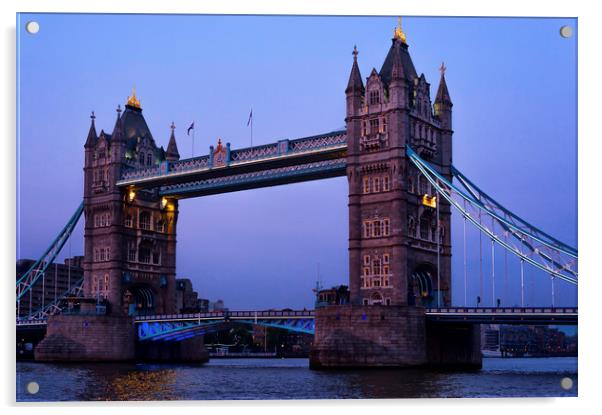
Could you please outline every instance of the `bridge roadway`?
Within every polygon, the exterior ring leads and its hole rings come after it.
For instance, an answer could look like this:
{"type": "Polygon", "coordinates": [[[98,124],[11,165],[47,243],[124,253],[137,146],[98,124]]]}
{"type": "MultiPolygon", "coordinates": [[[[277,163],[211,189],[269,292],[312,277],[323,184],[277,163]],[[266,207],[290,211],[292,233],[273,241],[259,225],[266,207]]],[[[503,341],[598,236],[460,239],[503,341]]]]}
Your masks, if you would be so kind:
{"type": "MultiPolygon", "coordinates": [[[[478,308],[472,307],[450,307],[448,308],[426,308],[426,314],[427,320],[433,322],[457,322],[479,324],[506,324],[577,325],[578,321],[578,308],[574,307],[553,308],[549,307],[510,307],[490,308],[482,307],[478,308]]],[[[248,321],[257,319],[268,320],[297,319],[314,319],[315,310],[269,310],[267,311],[221,311],[200,313],[136,316],[136,324],[144,322],[193,321],[203,320],[208,321],[229,320],[233,321],[242,320],[248,321]]],[[[17,321],[17,326],[37,326],[46,324],[46,319],[21,319],[17,321]]]]}

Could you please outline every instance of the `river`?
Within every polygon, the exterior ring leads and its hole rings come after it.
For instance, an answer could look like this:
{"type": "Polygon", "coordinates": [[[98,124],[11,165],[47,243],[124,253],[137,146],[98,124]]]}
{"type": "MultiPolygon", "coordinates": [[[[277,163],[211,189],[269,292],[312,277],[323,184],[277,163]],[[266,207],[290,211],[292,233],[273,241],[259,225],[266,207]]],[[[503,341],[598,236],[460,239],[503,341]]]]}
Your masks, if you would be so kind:
{"type": "Polygon", "coordinates": [[[327,371],[309,371],[307,359],[214,359],[202,366],[174,364],[48,364],[21,361],[17,362],[17,401],[155,400],[308,399],[456,397],[538,397],[577,396],[577,358],[571,357],[553,358],[484,358],[482,371],[466,373],[450,373],[421,369],[386,369],[327,371]],[[561,388],[561,379],[569,377],[574,385],[568,390],[561,388]],[[26,386],[34,381],[40,386],[36,394],[29,393],[26,386]]]}

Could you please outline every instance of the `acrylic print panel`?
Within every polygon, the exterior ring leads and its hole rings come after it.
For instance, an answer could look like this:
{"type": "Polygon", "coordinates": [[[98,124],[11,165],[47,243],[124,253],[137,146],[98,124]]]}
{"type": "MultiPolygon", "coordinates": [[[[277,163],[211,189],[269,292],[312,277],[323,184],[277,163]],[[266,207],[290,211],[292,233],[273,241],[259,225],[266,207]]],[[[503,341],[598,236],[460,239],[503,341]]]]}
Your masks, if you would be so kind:
{"type": "Polygon", "coordinates": [[[577,384],[576,19],[398,17],[22,14],[18,15],[18,211],[16,303],[17,401],[280,399],[577,396],[577,384]]]}

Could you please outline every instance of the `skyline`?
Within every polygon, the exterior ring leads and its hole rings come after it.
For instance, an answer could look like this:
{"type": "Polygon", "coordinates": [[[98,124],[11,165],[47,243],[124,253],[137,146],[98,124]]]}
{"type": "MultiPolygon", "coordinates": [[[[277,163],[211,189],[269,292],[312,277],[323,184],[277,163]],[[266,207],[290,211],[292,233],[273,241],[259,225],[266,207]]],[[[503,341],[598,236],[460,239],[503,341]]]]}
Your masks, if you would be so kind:
{"type": "MultiPolygon", "coordinates": [[[[166,146],[171,120],[177,123],[176,135],[182,158],[188,157],[185,129],[193,119],[197,130],[196,155],[204,154],[220,137],[236,148],[249,146],[250,136],[245,126],[251,106],[255,117],[254,145],[331,131],[344,126],[344,89],[349,74],[353,44],[358,44],[360,69],[364,80],[372,66],[380,69],[396,18],[215,16],[98,16],[34,15],[41,23],[40,34],[57,29],[43,47],[21,33],[20,102],[20,170],[17,256],[38,257],[76,207],[82,188],[83,144],[89,124],[89,110],[96,110],[98,129],[112,130],[117,103],[123,105],[130,88],[126,82],[135,83],[146,119],[158,144],[166,146]],[[131,19],[135,27],[120,24],[126,31],[122,46],[131,46],[145,35],[155,38],[153,50],[125,49],[144,58],[122,68],[114,63],[100,66],[123,69],[116,81],[94,67],[82,51],[89,19],[115,21],[131,19]],[[172,39],[189,39],[181,31],[214,33],[213,42],[203,42],[205,53],[199,61],[188,63],[190,44],[182,45],[170,56],[179,62],[173,66],[154,61],[161,52],[174,52],[162,31],[153,34],[140,22],[157,19],[170,24],[172,39]],[[210,19],[235,21],[234,27],[264,43],[265,48],[253,47],[231,57],[229,46],[238,44],[234,34],[210,19]],[[284,40],[273,37],[274,33],[310,23],[315,31],[293,54],[284,40]],[[216,80],[204,86],[204,97],[182,92],[196,71],[202,69],[204,75],[216,80]],[[79,56],[71,72],[61,73],[47,52],[54,56],[79,56]],[[32,206],[39,198],[58,213],[40,227],[40,210],[32,206]],[[79,39],[65,42],[66,33],[54,24],[64,18],[70,30],[83,31],[79,39]],[[35,125],[52,129],[49,135],[62,147],[50,146],[37,133],[35,125]],[[41,195],[56,194],[58,181],[68,189],[62,202],[50,201],[41,195]],[[173,19],[201,19],[204,27],[175,25],[173,19]],[[50,159],[58,155],[74,161],[67,166],[50,159]],[[54,74],[61,83],[44,83],[54,74]],[[310,122],[301,122],[297,114],[306,114],[310,122]],[[26,170],[31,162],[41,172],[26,170]],[[67,118],[65,108],[78,115],[67,118]],[[292,89],[295,99],[285,99],[292,89]],[[32,71],[44,66],[45,73],[32,71]],[[63,168],[57,175],[51,168],[63,168]],[[66,127],[68,137],[60,137],[66,127]],[[48,109],[48,115],[35,110],[48,109]],[[168,88],[175,82],[180,88],[168,88]]],[[[482,187],[514,211],[560,239],[576,245],[576,42],[558,37],[556,27],[567,22],[577,29],[574,19],[526,19],[511,19],[513,32],[506,21],[502,29],[523,38],[509,57],[522,58],[523,66],[492,53],[485,39],[506,53],[512,36],[501,31],[498,19],[481,19],[491,25],[482,38],[474,39],[476,18],[403,18],[414,66],[431,82],[431,98],[438,83],[437,68],[443,59],[449,69],[446,75],[454,107],[454,163],[482,187]],[[435,49],[432,40],[452,27],[458,43],[471,42],[472,51],[449,44],[435,49]],[[495,172],[512,158],[515,164],[503,181],[495,172]],[[561,188],[566,197],[559,201],[552,193],[561,188]],[[532,69],[540,67],[549,71],[534,77],[532,69]],[[510,122],[490,115],[501,110],[510,122]],[[549,100],[555,90],[566,100],[549,100]],[[473,68],[467,55],[480,56],[473,68]],[[430,23],[438,23],[433,33],[424,30],[430,23]],[[476,144],[485,144],[483,151],[469,151],[476,144]],[[526,47],[537,38],[540,50],[526,47]],[[553,207],[553,212],[539,212],[540,206],[553,207]],[[492,69],[497,82],[493,83],[486,76],[492,69]],[[484,136],[496,137],[489,143],[478,139],[484,136]],[[575,219],[560,223],[559,216],[575,219]],[[513,193],[508,184],[520,185],[513,193]],[[558,85],[550,86],[555,76],[558,85]]],[[[346,182],[341,178],[183,201],[180,205],[178,277],[190,277],[202,297],[221,298],[234,308],[311,306],[316,269],[319,262],[326,286],[347,282],[346,182]],[[243,296],[256,287],[255,299],[243,296]],[[205,251],[199,255],[195,248],[200,245],[205,251]],[[288,267],[296,259],[294,270],[288,267]]],[[[110,39],[91,39],[96,47],[121,56],[125,53],[111,48],[110,39]]],[[[458,225],[453,228],[455,271],[458,257],[458,225]]],[[[455,301],[463,286],[456,275],[453,286],[455,301]]],[[[302,40],[298,30],[283,31],[294,40],[302,40]]]]}

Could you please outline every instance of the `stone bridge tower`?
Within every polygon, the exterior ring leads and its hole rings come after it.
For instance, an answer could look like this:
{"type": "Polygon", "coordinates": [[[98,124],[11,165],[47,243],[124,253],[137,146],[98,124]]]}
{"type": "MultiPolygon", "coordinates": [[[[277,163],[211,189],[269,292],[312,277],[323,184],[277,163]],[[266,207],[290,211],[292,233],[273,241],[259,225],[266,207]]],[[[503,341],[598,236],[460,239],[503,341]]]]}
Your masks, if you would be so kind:
{"type": "Polygon", "coordinates": [[[430,85],[423,74],[418,75],[408,51],[408,44],[400,23],[394,32],[391,46],[380,70],[372,69],[364,85],[358,65],[358,51],[354,47],[352,68],[346,90],[347,158],[347,176],[349,184],[349,231],[350,305],[328,307],[316,310],[316,334],[310,362],[313,367],[368,366],[405,366],[426,364],[431,358],[427,352],[427,330],[424,307],[449,306],[451,301],[451,269],[450,204],[438,197],[431,185],[405,155],[408,145],[449,179],[452,157],[452,105],[444,75],[445,67],[441,65],[441,76],[434,106],[430,96],[430,85]]]}
{"type": "Polygon", "coordinates": [[[347,174],[349,182],[349,248],[351,300],[353,304],[411,305],[436,306],[439,297],[442,305],[450,303],[451,244],[450,233],[450,207],[446,201],[437,200],[433,187],[406,157],[406,147],[410,146],[448,178],[451,161],[451,102],[442,71],[434,112],[430,96],[430,86],[423,74],[418,76],[409,53],[405,34],[397,27],[391,46],[380,71],[372,70],[364,88],[357,61],[357,50],[353,51],[354,59],[347,90],[347,129],[348,153],[347,174]]]}
{"type": "Polygon", "coordinates": [[[86,297],[105,301],[108,305],[110,314],[128,315],[150,313],[173,313],[175,308],[175,275],[176,227],[178,211],[177,201],[160,198],[157,190],[119,189],[116,184],[123,172],[129,169],[159,169],[162,161],[179,159],[173,124],[167,151],[157,146],[142,114],[140,103],[134,94],[129,98],[122,115],[119,107],[113,132],[109,134],[103,131],[97,136],[94,121],[94,114],[85,147],[84,184],[85,245],[84,268],[84,293],[86,297]]]}

